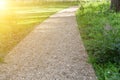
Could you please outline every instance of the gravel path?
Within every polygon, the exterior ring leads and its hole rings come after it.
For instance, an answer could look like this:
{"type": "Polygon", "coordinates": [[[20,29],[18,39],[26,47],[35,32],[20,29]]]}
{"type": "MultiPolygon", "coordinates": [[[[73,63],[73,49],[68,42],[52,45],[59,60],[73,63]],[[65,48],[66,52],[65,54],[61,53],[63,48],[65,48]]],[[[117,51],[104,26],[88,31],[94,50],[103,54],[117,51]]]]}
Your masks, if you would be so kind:
{"type": "Polygon", "coordinates": [[[32,31],[26,38],[22,41],[6,56],[5,61],[7,63],[1,64],[0,65],[0,80],[96,80],[96,78],[94,72],[91,65],[87,63],[87,55],[86,53],[82,42],[80,36],[77,26],[75,15],[75,11],[77,10],[77,7],[70,7],[70,8],[63,10],[53,15],[48,19],[46,20],[32,31]]]}

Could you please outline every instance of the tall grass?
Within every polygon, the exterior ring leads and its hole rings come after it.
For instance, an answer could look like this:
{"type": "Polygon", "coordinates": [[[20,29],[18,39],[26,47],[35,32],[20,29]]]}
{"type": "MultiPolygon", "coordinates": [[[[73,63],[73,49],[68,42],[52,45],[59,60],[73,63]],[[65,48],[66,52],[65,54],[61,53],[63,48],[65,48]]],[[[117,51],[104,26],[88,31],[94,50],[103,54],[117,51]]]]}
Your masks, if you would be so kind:
{"type": "Polygon", "coordinates": [[[119,80],[120,78],[120,43],[120,23],[119,21],[120,17],[120,13],[115,13],[114,11],[110,11],[109,8],[110,4],[107,2],[91,2],[93,3],[86,4],[78,10],[77,15],[77,19],[81,35],[85,45],[87,51],[89,55],[89,61],[92,63],[97,75],[99,80],[119,80]]]}

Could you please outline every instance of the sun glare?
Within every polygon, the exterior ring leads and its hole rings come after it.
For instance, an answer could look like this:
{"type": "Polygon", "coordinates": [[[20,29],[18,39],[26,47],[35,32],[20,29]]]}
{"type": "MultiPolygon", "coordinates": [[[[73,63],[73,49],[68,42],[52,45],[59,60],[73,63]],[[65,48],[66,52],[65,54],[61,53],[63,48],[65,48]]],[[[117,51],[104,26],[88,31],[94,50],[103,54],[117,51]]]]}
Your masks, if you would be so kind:
{"type": "Polygon", "coordinates": [[[0,10],[2,10],[6,9],[6,1],[0,0],[0,10]]]}

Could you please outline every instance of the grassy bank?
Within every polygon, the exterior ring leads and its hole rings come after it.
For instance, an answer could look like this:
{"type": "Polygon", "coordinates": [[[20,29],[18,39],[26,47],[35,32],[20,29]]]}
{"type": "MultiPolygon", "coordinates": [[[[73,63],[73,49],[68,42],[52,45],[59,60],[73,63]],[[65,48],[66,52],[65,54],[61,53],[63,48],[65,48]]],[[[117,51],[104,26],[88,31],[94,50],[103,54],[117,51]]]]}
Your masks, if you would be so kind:
{"type": "Polygon", "coordinates": [[[83,40],[84,42],[84,44],[89,55],[89,61],[92,63],[95,70],[96,74],[98,78],[98,80],[120,80],[120,20],[120,13],[115,13],[114,11],[110,11],[109,8],[110,4],[107,2],[91,2],[93,3],[88,3],[83,5],[77,12],[77,19],[79,27],[80,32],[83,40]]]}
{"type": "Polygon", "coordinates": [[[5,8],[7,9],[2,9],[0,15],[0,62],[3,61],[4,58],[6,54],[8,54],[9,51],[15,46],[30,32],[35,28],[35,26],[39,24],[51,15],[55,13],[60,10],[61,10],[70,6],[76,5],[76,3],[66,2],[62,3],[64,2],[44,2],[37,4],[39,3],[24,3],[20,2],[22,3],[14,3],[14,4],[12,3],[7,6],[10,6],[5,8]]]}

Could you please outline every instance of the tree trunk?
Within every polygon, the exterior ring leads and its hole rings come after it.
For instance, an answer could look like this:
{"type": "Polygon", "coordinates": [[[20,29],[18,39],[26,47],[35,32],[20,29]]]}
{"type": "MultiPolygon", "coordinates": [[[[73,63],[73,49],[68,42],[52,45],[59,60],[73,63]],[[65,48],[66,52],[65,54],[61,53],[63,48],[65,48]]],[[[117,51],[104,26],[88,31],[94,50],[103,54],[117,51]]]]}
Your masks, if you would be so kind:
{"type": "Polygon", "coordinates": [[[120,11],[120,0],[111,0],[111,9],[116,11],[116,12],[120,11]]]}

